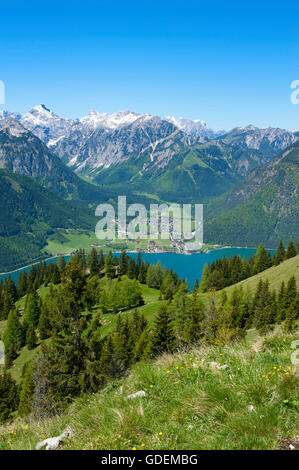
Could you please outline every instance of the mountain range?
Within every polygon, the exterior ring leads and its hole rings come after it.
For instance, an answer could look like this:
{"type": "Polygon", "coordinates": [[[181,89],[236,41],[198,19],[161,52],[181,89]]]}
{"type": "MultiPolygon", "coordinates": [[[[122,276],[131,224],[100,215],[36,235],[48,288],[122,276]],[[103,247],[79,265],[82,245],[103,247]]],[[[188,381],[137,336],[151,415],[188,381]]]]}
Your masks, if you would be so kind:
{"type": "MultiPolygon", "coordinates": [[[[254,126],[238,127],[229,131],[212,131],[204,121],[170,117],[162,118],[149,114],[138,114],[131,111],[122,111],[114,114],[100,113],[93,111],[81,119],[68,119],[60,117],[43,105],[38,105],[25,114],[0,111],[0,169],[8,171],[12,178],[17,174],[32,179],[35,189],[31,192],[39,199],[37,187],[41,191],[45,190],[55,206],[60,206],[62,200],[72,203],[72,211],[75,206],[79,217],[87,217],[89,225],[94,207],[101,202],[115,203],[118,195],[126,194],[129,202],[153,202],[206,203],[205,242],[255,246],[261,241],[272,247],[281,238],[287,240],[299,233],[297,205],[298,179],[298,132],[269,127],[263,130],[254,126]]],[[[47,227],[41,238],[45,244],[47,230],[52,224],[47,222],[42,210],[40,219],[47,227]]],[[[12,200],[17,199],[18,193],[9,191],[12,200]]],[[[41,248],[37,244],[30,256],[41,248]]],[[[8,238],[14,235],[7,232],[8,238]]]]}

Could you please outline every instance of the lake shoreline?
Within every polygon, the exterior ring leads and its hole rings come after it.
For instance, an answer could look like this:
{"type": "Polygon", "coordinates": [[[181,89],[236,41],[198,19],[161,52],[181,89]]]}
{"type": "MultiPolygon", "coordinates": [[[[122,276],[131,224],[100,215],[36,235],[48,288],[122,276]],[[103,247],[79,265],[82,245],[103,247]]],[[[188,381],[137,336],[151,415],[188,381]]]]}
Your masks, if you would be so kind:
{"type": "MultiPolygon", "coordinates": [[[[188,254],[188,256],[193,255],[203,254],[207,254],[215,251],[227,249],[234,249],[243,250],[241,249],[257,250],[257,247],[247,247],[233,246],[225,245],[227,246],[218,245],[214,245],[213,247],[207,250],[203,250],[196,252],[187,253],[168,251],[159,252],[155,252],[132,250],[125,250],[127,254],[136,254],[140,252],[142,254],[173,254],[184,255],[188,254]]],[[[10,274],[16,273],[25,269],[29,268],[42,262],[45,262],[63,257],[69,257],[73,252],[69,253],[61,254],[51,256],[47,258],[42,258],[37,261],[15,269],[10,271],[0,273],[0,276],[6,276],[10,274]]],[[[112,254],[117,254],[122,252],[118,250],[119,251],[112,251],[112,254]]],[[[271,248],[266,248],[266,250],[271,251],[276,251],[271,248]]]]}

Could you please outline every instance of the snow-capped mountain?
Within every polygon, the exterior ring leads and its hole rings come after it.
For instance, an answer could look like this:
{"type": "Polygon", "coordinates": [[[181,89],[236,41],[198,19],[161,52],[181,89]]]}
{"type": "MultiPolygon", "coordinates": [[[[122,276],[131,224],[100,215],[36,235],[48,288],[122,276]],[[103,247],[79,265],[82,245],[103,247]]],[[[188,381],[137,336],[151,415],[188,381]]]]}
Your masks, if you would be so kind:
{"type": "Polygon", "coordinates": [[[19,120],[21,118],[21,114],[16,112],[12,112],[1,110],[0,111],[0,119],[12,118],[15,119],[19,120]]]}
{"type": "Polygon", "coordinates": [[[80,119],[80,123],[85,127],[88,127],[92,129],[101,128],[107,129],[111,130],[130,125],[134,122],[139,121],[140,123],[151,119],[155,116],[148,114],[138,114],[133,112],[129,110],[125,111],[121,111],[117,113],[113,114],[104,113],[102,114],[98,113],[97,111],[91,110],[87,116],[80,119]]]}
{"type": "Polygon", "coordinates": [[[24,115],[4,111],[0,111],[0,119],[11,118],[18,120],[25,128],[29,130],[46,144],[48,148],[76,171],[82,171],[93,174],[101,169],[122,162],[131,158],[144,158],[145,154],[150,156],[150,165],[159,167],[167,165],[174,155],[189,146],[214,141],[220,141],[226,145],[231,146],[240,150],[242,165],[247,173],[251,167],[247,165],[247,150],[251,150],[251,158],[255,159],[258,166],[268,161],[277,153],[298,140],[297,133],[273,128],[260,129],[254,126],[238,127],[229,132],[215,131],[209,128],[205,121],[199,120],[192,121],[188,119],[169,116],[163,119],[157,116],[149,114],[139,114],[132,111],[122,111],[112,114],[90,111],[88,115],[80,119],[68,119],[58,116],[45,106],[41,104],[33,108],[24,115]]]}
{"type": "Polygon", "coordinates": [[[278,128],[269,127],[261,129],[251,125],[244,127],[238,127],[218,138],[223,142],[227,143],[227,144],[249,149],[262,150],[266,153],[272,148],[272,151],[277,153],[291,145],[298,140],[298,136],[296,132],[278,128]]]}
{"type": "Polygon", "coordinates": [[[77,171],[90,172],[102,167],[107,167],[127,159],[133,156],[137,157],[145,151],[151,152],[153,162],[155,153],[159,161],[163,160],[163,155],[168,161],[174,153],[186,145],[194,143],[195,139],[187,135],[171,123],[151,114],[140,114],[127,110],[112,114],[90,111],[88,115],[80,119],[73,120],[61,118],[52,112],[44,105],[38,105],[19,118],[22,125],[28,129],[45,143],[51,151],[55,153],[77,171]]]}
{"type": "Polygon", "coordinates": [[[191,136],[195,137],[199,139],[203,138],[212,139],[224,133],[224,131],[215,131],[208,127],[207,123],[202,120],[195,120],[193,121],[182,117],[178,118],[178,119],[172,116],[166,116],[165,119],[173,124],[181,130],[191,136]]]}
{"type": "Polygon", "coordinates": [[[45,105],[41,104],[33,108],[27,113],[20,117],[20,121],[24,127],[28,129],[48,145],[50,142],[54,141],[60,137],[68,135],[68,134],[76,121],[69,119],[61,118],[48,109],[45,105]]]}
{"type": "Polygon", "coordinates": [[[110,121],[101,124],[101,126],[93,127],[90,133],[86,132],[86,127],[80,132],[77,127],[72,134],[67,138],[59,139],[56,144],[50,147],[55,152],[64,159],[68,156],[68,164],[77,171],[85,171],[92,172],[103,167],[109,167],[110,165],[117,164],[132,157],[137,158],[144,152],[148,152],[154,165],[164,159],[168,160],[180,149],[193,143],[193,139],[178,129],[170,123],[161,119],[156,116],[145,115],[137,115],[134,120],[132,115],[130,119],[119,119],[117,127],[115,117],[110,121]],[[85,131],[85,138],[81,137],[85,131]]]}

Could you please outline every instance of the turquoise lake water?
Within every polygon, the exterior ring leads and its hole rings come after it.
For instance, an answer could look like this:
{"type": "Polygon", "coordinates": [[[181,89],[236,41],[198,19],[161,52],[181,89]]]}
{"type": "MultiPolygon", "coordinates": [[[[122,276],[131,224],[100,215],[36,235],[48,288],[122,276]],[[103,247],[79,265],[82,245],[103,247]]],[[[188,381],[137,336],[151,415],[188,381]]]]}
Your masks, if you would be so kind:
{"type": "MultiPolygon", "coordinates": [[[[214,250],[207,253],[198,253],[190,255],[171,253],[142,253],[142,259],[151,263],[156,264],[159,260],[162,265],[169,269],[171,268],[176,271],[179,277],[188,281],[189,289],[193,288],[196,277],[200,281],[202,275],[202,271],[205,264],[209,263],[225,256],[228,258],[234,255],[239,255],[243,258],[244,257],[248,258],[255,253],[256,249],[238,248],[223,248],[225,249],[214,250]]],[[[28,267],[9,274],[16,281],[21,271],[27,271],[31,268],[28,267]]],[[[0,279],[4,279],[9,275],[5,273],[4,275],[0,275],[0,279]]],[[[137,254],[133,253],[128,254],[136,259],[137,254]]],[[[55,258],[46,262],[47,263],[54,262],[55,258]]]]}

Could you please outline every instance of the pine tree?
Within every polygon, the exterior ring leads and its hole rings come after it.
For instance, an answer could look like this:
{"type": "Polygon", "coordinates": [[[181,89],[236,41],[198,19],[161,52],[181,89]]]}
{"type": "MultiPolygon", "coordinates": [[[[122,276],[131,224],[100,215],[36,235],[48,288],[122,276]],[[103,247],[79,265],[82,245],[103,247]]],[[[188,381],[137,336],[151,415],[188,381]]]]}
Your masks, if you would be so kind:
{"type": "Polygon", "coordinates": [[[17,357],[18,353],[23,346],[25,341],[24,334],[24,330],[20,322],[19,317],[19,313],[16,309],[12,309],[9,313],[5,329],[2,337],[5,347],[5,361],[7,367],[11,366],[13,360],[17,357]]]}
{"type": "Polygon", "coordinates": [[[40,300],[38,295],[36,291],[33,292],[28,294],[26,301],[26,303],[24,315],[25,321],[28,326],[36,327],[37,326],[40,314],[40,300]]]}
{"type": "Polygon", "coordinates": [[[123,250],[119,258],[119,273],[121,276],[126,274],[128,269],[128,258],[125,251],[123,250]]]}
{"type": "Polygon", "coordinates": [[[284,261],[286,255],[284,246],[282,240],[280,240],[279,246],[278,246],[276,254],[274,257],[274,263],[275,265],[279,265],[282,261],[284,261]]]}
{"type": "Polygon", "coordinates": [[[103,348],[100,360],[101,368],[105,377],[110,378],[116,378],[120,376],[122,372],[122,367],[120,363],[119,359],[116,354],[113,342],[111,335],[107,339],[103,348]]]}
{"type": "Polygon", "coordinates": [[[114,259],[110,250],[105,259],[105,272],[108,278],[109,279],[113,279],[115,276],[115,268],[114,259]]]}
{"type": "Polygon", "coordinates": [[[146,284],[150,287],[154,288],[158,288],[159,287],[158,280],[156,274],[156,269],[154,265],[150,264],[147,269],[146,276],[146,284]]]}
{"type": "Polygon", "coordinates": [[[176,340],[174,330],[172,324],[172,320],[168,311],[167,306],[163,305],[158,313],[155,323],[152,338],[152,354],[156,355],[160,354],[164,352],[171,352],[175,350],[176,344],[176,340]]]}
{"type": "Polygon", "coordinates": [[[56,285],[60,283],[61,279],[61,277],[59,269],[56,263],[53,263],[53,270],[52,274],[51,279],[54,285],[56,285]]]}
{"type": "Polygon", "coordinates": [[[99,265],[97,251],[94,247],[91,250],[89,258],[89,264],[90,276],[94,276],[98,274],[99,272],[99,265]]]}
{"type": "Polygon", "coordinates": [[[191,343],[195,343],[199,341],[203,334],[202,332],[203,310],[204,308],[198,294],[198,288],[193,290],[192,294],[187,306],[187,312],[188,322],[185,337],[186,342],[191,343]]]}
{"type": "Polygon", "coordinates": [[[299,293],[298,293],[287,309],[286,312],[286,316],[284,324],[284,328],[287,332],[291,332],[296,331],[297,327],[297,323],[299,316],[299,293]]]}
{"type": "Polygon", "coordinates": [[[141,266],[142,260],[142,256],[140,251],[138,251],[137,256],[136,262],[137,272],[139,275],[139,271],[141,266]]]}
{"type": "Polygon", "coordinates": [[[141,264],[139,271],[138,280],[140,283],[145,284],[146,282],[146,271],[147,273],[146,267],[144,261],[142,261],[141,264]]]}
{"type": "Polygon", "coordinates": [[[60,273],[62,274],[66,266],[66,262],[64,256],[60,256],[58,260],[58,265],[60,273]]]}
{"type": "Polygon", "coordinates": [[[12,418],[12,413],[17,409],[19,400],[19,391],[15,381],[12,378],[10,374],[6,371],[0,371],[0,424],[4,423],[12,418]]]}
{"type": "Polygon", "coordinates": [[[99,269],[101,272],[104,268],[105,264],[105,259],[104,254],[102,248],[99,252],[99,269]]]}
{"type": "Polygon", "coordinates": [[[197,277],[194,284],[193,292],[198,290],[199,288],[199,281],[197,277]]]}
{"type": "Polygon", "coordinates": [[[263,271],[268,268],[271,267],[272,263],[271,257],[270,253],[266,250],[262,244],[260,244],[255,255],[254,269],[254,273],[256,274],[263,271]]]}
{"type": "Polygon", "coordinates": [[[269,288],[269,281],[267,280],[264,282],[262,282],[262,287],[259,291],[257,301],[255,306],[254,321],[254,325],[258,331],[262,334],[269,330],[275,319],[275,309],[276,311],[275,305],[272,304],[274,300],[269,288]]]}
{"type": "Polygon", "coordinates": [[[20,416],[26,416],[30,414],[32,410],[31,406],[34,393],[34,384],[32,368],[32,363],[26,363],[23,373],[23,377],[21,387],[20,396],[20,400],[18,409],[20,416]]]}
{"type": "Polygon", "coordinates": [[[133,258],[130,258],[129,264],[128,267],[127,274],[130,280],[135,278],[137,273],[136,271],[136,267],[135,262],[133,258]]]}
{"type": "Polygon", "coordinates": [[[294,241],[290,241],[287,249],[286,255],[286,259],[289,259],[296,256],[297,255],[297,251],[295,246],[293,242],[294,241]]]}
{"type": "Polygon", "coordinates": [[[285,285],[284,281],[282,281],[278,295],[277,304],[276,322],[280,323],[281,322],[285,319],[286,311],[286,292],[285,285]]]}
{"type": "Polygon", "coordinates": [[[297,293],[296,280],[294,276],[292,276],[289,280],[286,287],[285,300],[285,309],[287,310],[291,303],[295,300],[297,293]]]}
{"type": "Polygon", "coordinates": [[[36,347],[37,339],[36,333],[34,328],[33,326],[29,326],[26,333],[26,344],[28,348],[28,350],[31,350],[35,348],[36,347]]]}

